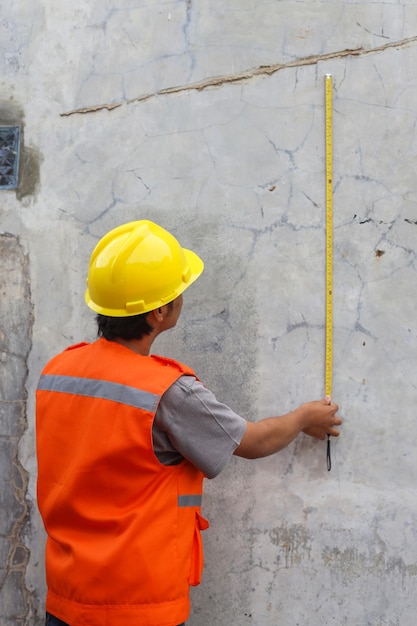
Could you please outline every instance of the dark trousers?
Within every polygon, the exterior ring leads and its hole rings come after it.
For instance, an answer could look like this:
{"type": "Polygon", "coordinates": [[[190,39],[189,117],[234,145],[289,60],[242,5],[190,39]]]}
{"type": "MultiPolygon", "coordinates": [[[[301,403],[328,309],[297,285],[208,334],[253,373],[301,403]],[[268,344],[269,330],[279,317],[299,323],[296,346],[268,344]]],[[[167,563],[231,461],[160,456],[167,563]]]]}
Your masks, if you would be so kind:
{"type": "MultiPolygon", "coordinates": [[[[47,613],[46,616],[46,620],[45,625],[48,626],[71,626],[59,619],[47,613]]],[[[185,626],[185,622],[181,624],[177,626],[185,626]]]]}
{"type": "Polygon", "coordinates": [[[70,626],[61,620],[53,616],[48,613],[46,613],[46,617],[45,626],[70,626]]]}

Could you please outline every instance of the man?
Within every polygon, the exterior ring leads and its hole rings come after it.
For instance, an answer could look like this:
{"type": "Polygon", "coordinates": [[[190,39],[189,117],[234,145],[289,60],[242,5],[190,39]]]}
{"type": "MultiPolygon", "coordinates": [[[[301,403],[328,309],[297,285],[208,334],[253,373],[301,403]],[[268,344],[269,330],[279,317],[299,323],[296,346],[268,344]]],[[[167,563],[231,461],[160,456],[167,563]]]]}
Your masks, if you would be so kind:
{"type": "Polygon", "coordinates": [[[143,220],[120,225],[102,238],[92,253],[87,282],[86,303],[97,315],[99,340],[72,346],[52,359],[43,370],[37,392],[38,503],[48,537],[46,547],[47,601],[47,625],[52,626],[178,626],[189,616],[189,586],[199,584],[203,565],[201,533],[209,525],[200,512],[203,478],[215,478],[233,454],[252,459],[273,454],[288,445],[301,431],[322,440],[329,434],[338,437],[341,420],[335,416],[338,407],[327,400],[306,403],[290,413],[253,422],[245,420],[215,398],[187,365],[149,353],[157,335],[175,326],[181,312],[183,293],[203,272],[203,261],[194,253],[183,248],[171,234],[151,221],[143,220]]]}

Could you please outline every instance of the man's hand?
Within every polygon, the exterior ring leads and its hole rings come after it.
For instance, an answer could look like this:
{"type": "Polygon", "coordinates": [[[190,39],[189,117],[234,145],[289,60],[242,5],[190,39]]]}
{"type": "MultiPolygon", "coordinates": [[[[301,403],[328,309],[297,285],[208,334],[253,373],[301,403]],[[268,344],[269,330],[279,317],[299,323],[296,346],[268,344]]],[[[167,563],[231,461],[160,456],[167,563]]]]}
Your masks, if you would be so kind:
{"type": "Polygon", "coordinates": [[[330,397],[326,397],[324,400],[311,402],[303,404],[300,408],[305,412],[306,418],[309,423],[303,430],[304,433],[315,438],[324,440],[328,434],[335,437],[339,436],[340,432],[336,427],[341,425],[342,421],[340,418],[335,415],[338,410],[338,405],[331,403],[330,397]]]}

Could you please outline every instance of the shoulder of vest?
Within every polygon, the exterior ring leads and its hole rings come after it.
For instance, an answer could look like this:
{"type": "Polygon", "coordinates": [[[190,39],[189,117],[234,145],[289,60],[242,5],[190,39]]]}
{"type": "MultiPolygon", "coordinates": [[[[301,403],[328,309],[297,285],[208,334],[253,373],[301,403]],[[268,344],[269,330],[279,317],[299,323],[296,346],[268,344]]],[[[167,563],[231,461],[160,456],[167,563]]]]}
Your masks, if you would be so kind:
{"type": "Polygon", "coordinates": [[[196,376],[193,370],[188,366],[176,360],[165,357],[158,355],[153,355],[150,356],[154,361],[158,362],[166,366],[175,368],[176,369],[183,374],[187,374],[191,375],[196,376]]]}
{"type": "Polygon", "coordinates": [[[84,347],[90,345],[88,342],[81,342],[72,345],[65,348],[64,352],[79,348],[84,347]]]}

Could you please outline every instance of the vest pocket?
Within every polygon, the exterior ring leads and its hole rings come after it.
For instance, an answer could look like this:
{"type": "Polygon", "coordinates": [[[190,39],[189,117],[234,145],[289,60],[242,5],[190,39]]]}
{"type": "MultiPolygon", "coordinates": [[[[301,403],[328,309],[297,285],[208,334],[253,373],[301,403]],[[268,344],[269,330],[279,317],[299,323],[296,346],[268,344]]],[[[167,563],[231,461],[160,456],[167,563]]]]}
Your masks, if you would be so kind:
{"type": "Polygon", "coordinates": [[[206,530],[209,526],[209,522],[196,511],[196,519],[193,542],[192,548],[190,573],[189,582],[190,586],[196,586],[200,584],[201,580],[204,563],[203,548],[203,543],[201,535],[201,531],[206,530]]]}

